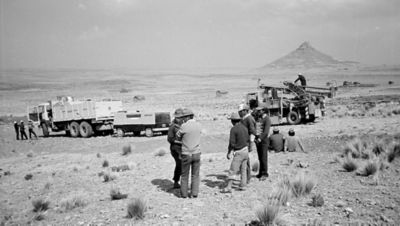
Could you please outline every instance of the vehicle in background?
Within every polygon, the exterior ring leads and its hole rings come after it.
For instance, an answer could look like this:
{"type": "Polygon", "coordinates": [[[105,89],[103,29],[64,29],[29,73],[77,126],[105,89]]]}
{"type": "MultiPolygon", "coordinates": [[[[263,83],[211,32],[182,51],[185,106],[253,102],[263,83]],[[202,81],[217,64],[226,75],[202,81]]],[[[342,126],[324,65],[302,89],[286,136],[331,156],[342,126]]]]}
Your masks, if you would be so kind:
{"type": "Polygon", "coordinates": [[[284,82],[285,87],[278,87],[262,85],[258,86],[259,91],[246,94],[245,99],[246,104],[254,111],[261,108],[268,109],[268,110],[272,125],[276,125],[284,123],[286,118],[286,123],[294,125],[303,122],[313,122],[316,118],[321,117],[325,107],[325,97],[331,98],[335,96],[336,92],[336,87],[324,88],[305,86],[307,87],[298,86],[289,82],[284,82]]]}
{"type": "Polygon", "coordinates": [[[72,97],[66,96],[60,96],[55,100],[46,102],[34,107],[28,107],[28,119],[32,120],[34,123],[39,124],[43,132],[43,136],[48,137],[51,131],[57,132],[64,131],[72,137],[89,137],[96,133],[106,133],[113,134],[113,122],[115,113],[122,110],[122,102],[114,100],[92,101],[94,100],[75,101],[72,97]]]}
{"type": "Polygon", "coordinates": [[[163,133],[167,133],[171,122],[171,116],[169,112],[158,112],[154,113],[148,112],[142,112],[138,111],[134,112],[120,111],[115,114],[114,123],[113,121],[114,127],[118,137],[123,137],[127,133],[132,133],[136,136],[140,135],[143,130],[147,137],[152,137],[156,133],[160,132],[163,133]]]}

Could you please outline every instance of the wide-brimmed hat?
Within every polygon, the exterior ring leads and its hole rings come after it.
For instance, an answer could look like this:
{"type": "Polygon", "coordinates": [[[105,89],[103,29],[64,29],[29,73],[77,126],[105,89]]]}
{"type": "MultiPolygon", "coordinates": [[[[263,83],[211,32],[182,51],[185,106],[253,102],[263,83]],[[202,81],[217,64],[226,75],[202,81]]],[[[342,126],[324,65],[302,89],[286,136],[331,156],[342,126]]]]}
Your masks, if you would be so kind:
{"type": "Polygon", "coordinates": [[[187,116],[195,115],[194,114],[192,110],[187,108],[183,108],[183,110],[182,117],[187,116]]]}
{"type": "Polygon", "coordinates": [[[230,117],[227,119],[234,120],[241,120],[241,119],[240,115],[236,112],[232,112],[234,113],[231,113],[230,117]]]}
{"type": "Polygon", "coordinates": [[[249,106],[245,104],[240,104],[238,108],[238,111],[247,110],[249,110],[249,106]]]}
{"type": "Polygon", "coordinates": [[[279,132],[279,129],[276,127],[274,127],[273,130],[273,132],[279,132]]]}
{"type": "Polygon", "coordinates": [[[174,115],[175,118],[179,118],[183,116],[183,109],[181,108],[179,108],[175,110],[174,115]]]}
{"type": "Polygon", "coordinates": [[[295,132],[293,128],[290,128],[289,131],[290,133],[294,133],[295,132]]]}

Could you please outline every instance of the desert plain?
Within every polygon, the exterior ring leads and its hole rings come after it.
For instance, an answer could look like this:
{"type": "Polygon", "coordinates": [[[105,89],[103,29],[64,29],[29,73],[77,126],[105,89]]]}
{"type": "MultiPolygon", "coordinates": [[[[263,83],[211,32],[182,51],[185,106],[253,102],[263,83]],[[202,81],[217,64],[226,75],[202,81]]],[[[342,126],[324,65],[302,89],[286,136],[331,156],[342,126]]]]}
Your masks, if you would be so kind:
{"type": "MultiPolygon", "coordinates": [[[[279,125],[280,130],[285,136],[290,128],[294,128],[308,153],[269,153],[269,178],[264,182],[255,178],[256,171],[252,172],[253,177],[247,190],[225,194],[220,191],[224,187],[230,163],[226,158],[230,121],[226,118],[231,112],[236,111],[246,92],[255,91],[258,78],[264,84],[282,86],[283,81],[294,81],[297,71],[277,71],[265,74],[225,71],[218,72],[200,71],[182,72],[178,71],[80,70],[35,70],[27,69],[3,71],[0,83],[0,198],[0,225],[215,225],[244,225],[257,220],[256,212],[269,202],[269,198],[281,179],[303,173],[314,180],[315,185],[309,194],[298,197],[293,196],[279,208],[280,225],[362,225],[400,225],[400,156],[389,162],[385,157],[375,157],[355,159],[360,168],[348,173],[343,167],[345,149],[356,140],[365,143],[371,151],[377,144],[383,150],[380,156],[386,156],[400,141],[400,69],[381,67],[354,70],[312,70],[304,72],[310,85],[325,87],[327,82],[335,83],[339,88],[335,97],[327,100],[327,115],[312,123],[296,125],[279,125]],[[202,153],[200,194],[197,199],[179,199],[179,190],[172,188],[174,161],[169,152],[169,145],[164,134],[153,138],[129,136],[121,138],[113,136],[97,136],[89,138],[71,138],[60,132],[45,139],[38,128],[39,140],[16,140],[12,121],[24,117],[27,107],[53,99],[59,95],[69,95],[79,98],[103,99],[108,98],[122,100],[126,110],[159,111],[173,112],[177,107],[190,107],[194,112],[203,129],[201,144],[202,153]],[[143,219],[127,219],[127,205],[133,198],[142,198],[148,206],[143,219]],[[379,170],[370,176],[363,175],[362,167],[374,158],[379,159],[379,170]],[[50,202],[46,211],[34,212],[32,203],[36,199],[50,202]],[[109,195],[113,188],[129,196],[125,199],[112,200],[109,195]],[[320,194],[325,202],[320,208],[310,205],[313,196],[320,194]],[[355,87],[341,87],[344,81],[357,81],[367,86],[355,87]],[[127,165],[129,169],[117,172],[112,168],[127,165]],[[226,95],[216,97],[216,90],[228,91],[226,95]],[[122,156],[123,148],[129,147],[132,153],[122,156]],[[133,98],[140,94],[146,98],[139,102],[133,98]],[[105,181],[104,174],[110,175],[112,179],[105,181]],[[69,208],[66,203],[78,203],[69,208]]],[[[251,164],[257,163],[257,155],[251,152],[251,164]]]]}

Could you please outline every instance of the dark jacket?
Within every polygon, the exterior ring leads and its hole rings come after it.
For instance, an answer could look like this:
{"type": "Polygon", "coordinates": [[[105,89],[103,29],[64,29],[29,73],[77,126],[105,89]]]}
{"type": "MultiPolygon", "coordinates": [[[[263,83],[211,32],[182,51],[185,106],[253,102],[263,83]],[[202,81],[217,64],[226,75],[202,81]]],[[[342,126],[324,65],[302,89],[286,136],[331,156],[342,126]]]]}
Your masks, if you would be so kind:
{"type": "Polygon", "coordinates": [[[19,126],[20,130],[21,131],[25,131],[25,126],[24,122],[21,122],[19,126]]]}
{"type": "Polygon", "coordinates": [[[14,123],[14,127],[15,131],[18,131],[19,130],[19,126],[18,123],[14,123]]]}
{"type": "Polygon", "coordinates": [[[171,146],[170,145],[171,150],[181,150],[182,144],[178,138],[176,134],[177,134],[178,130],[180,129],[180,125],[173,121],[170,126],[168,132],[168,134],[167,139],[171,146]]]}
{"type": "Polygon", "coordinates": [[[247,128],[241,123],[240,122],[235,124],[235,126],[231,128],[230,133],[230,137],[229,142],[228,151],[235,150],[235,151],[238,150],[243,149],[243,148],[248,146],[250,140],[247,128]]]}
{"type": "Polygon", "coordinates": [[[268,115],[263,118],[262,117],[261,124],[261,133],[259,138],[260,138],[263,143],[269,142],[268,141],[268,137],[271,125],[271,121],[268,115]]]}
{"type": "Polygon", "coordinates": [[[304,76],[302,75],[298,75],[298,78],[293,82],[295,83],[300,80],[301,84],[301,86],[306,86],[306,80],[304,76]]]}
{"type": "Polygon", "coordinates": [[[270,149],[274,150],[276,152],[280,152],[284,151],[284,145],[285,139],[283,135],[279,133],[275,134],[273,134],[269,137],[269,141],[270,149]]]}

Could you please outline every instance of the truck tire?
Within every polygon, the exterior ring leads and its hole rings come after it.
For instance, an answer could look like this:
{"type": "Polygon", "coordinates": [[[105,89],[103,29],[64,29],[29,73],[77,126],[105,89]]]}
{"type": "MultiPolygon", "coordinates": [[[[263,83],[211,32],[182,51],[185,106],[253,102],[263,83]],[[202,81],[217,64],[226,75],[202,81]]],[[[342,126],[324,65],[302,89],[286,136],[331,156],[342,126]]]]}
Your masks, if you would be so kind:
{"type": "Polygon", "coordinates": [[[93,130],[91,124],[87,123],[89,122],[83,121],[80,123],[79,130],[79,131],[82,137],[86,138],[90,137],[93,133],[93,130]]]}
{"type": "Polygon", "coordinates": [[[292,125],[295,125],[300,123],[301,119],[298,113],[294,111],[290,111],[287,116],[287,122],[292,125]]]}
{"type": "Polygon", "coordinates": [[[124,137],[125,133],[123,129],[121,128],[117,128],[116,133],[117,131],[117,137],[124,137]]]}
{"type": "Polygon", "coordinates": [[[74,121],[75,122],[71,122],[69,128],[70,133],[71,137],[78,137],[80,134],[79,130],[80,130],[79,124],[78,123],[74,121]]]}
{"type": "Polygon", "coordinates": [[[145,132],[146,137],[152,137],[154,135],[153,132],[152,128],[147,128],[146,127],[145,132]]]}
{"type": "Polygon", "coordinates": [[[42,128],[43,136],[46,137],[50,136],[49,135],[49,131],[46,123],[42,123],[41,127],[42,125],[42,128]]]}

